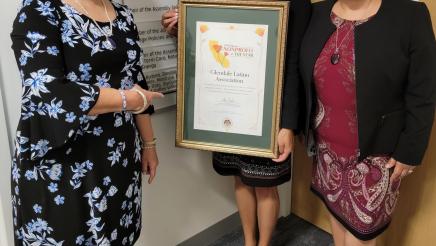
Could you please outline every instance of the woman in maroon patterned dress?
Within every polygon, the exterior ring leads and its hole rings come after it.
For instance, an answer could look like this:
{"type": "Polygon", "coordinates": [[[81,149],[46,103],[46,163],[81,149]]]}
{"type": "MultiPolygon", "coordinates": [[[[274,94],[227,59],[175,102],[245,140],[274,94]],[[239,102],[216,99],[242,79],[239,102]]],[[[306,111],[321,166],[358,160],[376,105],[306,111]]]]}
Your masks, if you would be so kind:
{"type": "Polygon", "coordinates": [[[338,27],[338,31],[330,38],[317,61],[315,66],[314,75],[315,88],[317,93],[317,112],[314,120],[315,138],[317,145],[316,163],[313,171],[312,190],[321,196],[329,210],[341,220],[349,221],[350,230],[361,231],[365,233],[371,233],[384,228],[389,220],[398,196],[399,181],[389,184],[389,170],[384,167],[389,160],[389,155],[372,156],[367,158],[362,162],[357,161],[359,155],[356,107],[356,88],[354,50],[354,28],[359,25],[364,25],[366,21],[352,21],[344,20],[332,13],[332,22],[338,27]],[[337,64],[331,61],[336,46],[336,34],[341,41],[341,61],[337,64]]]}
{"type": "Polygon", "coordinates": [[[435,41],[428,12],[424,4],[409,1],[379,0],[330,0],[323,3],[315,4],[312,19],[302,46],[302,73],[305,78],[309,109],[307,119],[311,126],[306,126],[306,132],[314,141],[311,149],[315,158],[312,180],[312,189],[324,202],[331,214],[331,225],[336,246],[375,245],[377,236],[387,228],[391,220],[391,216],[398,198],[401,179],[413,172],[414,166],[419,164],[426,149],[434,114],[435,90],[436,78],[431,69],[435,66],[436,54],[435,41]],[[412,28],[410,20],[415,22],[412,28]]]}

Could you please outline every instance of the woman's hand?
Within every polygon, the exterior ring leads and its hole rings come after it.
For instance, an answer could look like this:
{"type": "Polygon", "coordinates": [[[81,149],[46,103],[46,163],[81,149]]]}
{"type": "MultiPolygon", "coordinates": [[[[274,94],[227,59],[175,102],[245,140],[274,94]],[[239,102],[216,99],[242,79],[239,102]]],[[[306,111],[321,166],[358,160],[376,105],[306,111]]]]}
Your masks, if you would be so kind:
{"type": "Polygon", "coordinates": [[[131,111],[135,111],[140,110],[143,106],[144,102],[141,96],[134,89],[138,90],[143,93],[147,100],[147,105],[151,105],[154,99],[157,99],[165,97],[162,93],[154,92],[143,89],[142,87],[138,85],[133,85],[135,86],[131,89],[126,91],[127,102],[128,110],[131,111]]]}
{"type": "Polygon", "coordinates": [[[178,20],[178,9],[174,9],[176,10],[170,10],[163,14],[161,22],[162,26],[165,28],[166,32],[174,36],[177,36],[178,26],[177,28],[178,20]]]}
{"type": "Polygon", "coordinates": [[[390,180],[391,184],[413,173],[415,166],[412,166],[404,164],[395,160],[396,159],[391,158],[385,167],[389,169],[392,168],[394,168],[394,170],[390,178],[390,180]]]}
{"type": "Polygon", "coordinates": [[[286,160],[293,151],[294,147],[294,134],[293,130],[287,129],[281,129],[278,134],[277,141],[279,147],[279,151],[280,155],[277,159],[273,159],[273,161],[278,162],[282,162],[286,160]]]}
{"type": "Polygon", "coordinates": [[[159,162],[156,151],[156,148],[146,148],[142,150],[142,170],[143,174],[149,175],[148,182],[150,185],[153,181],[156,175],[159,162]]]}

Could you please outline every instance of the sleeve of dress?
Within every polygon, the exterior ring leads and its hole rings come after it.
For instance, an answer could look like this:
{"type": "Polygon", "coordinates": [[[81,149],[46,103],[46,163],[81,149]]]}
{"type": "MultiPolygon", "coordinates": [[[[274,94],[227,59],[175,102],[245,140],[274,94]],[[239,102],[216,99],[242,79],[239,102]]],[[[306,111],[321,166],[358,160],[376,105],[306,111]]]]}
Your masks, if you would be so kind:
{"type": "Polygon", "coordinates": [[[405,97],[406,117],[404,130],[400,136],[396,149],[393,154],[393,158],[402,163],[409,165],[419,165],[422,161],[423,157],[428,145],[434,119],[436,94],[436,75],[435,71],[436,65],[436,43],[430,16],[428,9],[424,3],[416,3],[416,8],[414,8],[415,15],[412,21],[411,41],[409,50],[410,54],[409,76],[407,84],[405,86],[405,97]]]}
{"type": "Polygon", "coordinates": [[[66,79],[59,18],[55,8],[50,0],[44,3],[40,1],[23,1],[25,5],[20,10],[13,24],[13,29],[11,35],[13,49],[20,73],[22,84],[22,91],[21,114],[18,133],[29,138],[25,141],[27,151],[22,154],[24,159],[35,160],[42,158],[50,151],[63,146],[71,137],[75,136],[80,127],[89,120],[87,115],[98,99],[99,93],[99,86],[72,82],[66,79]]]}
{"type": "Polygon", "coordinates": [[[311,4],[310,0],[296,0],[291,2],[287,40],[286,64],[285,71],[283,91],[281,122],[281,127],[289,129],[297,130],[299,129],[299,125],[301,82],[298,65],[298,61],[301,42],[310,19],[311,15],[311,4]]]}

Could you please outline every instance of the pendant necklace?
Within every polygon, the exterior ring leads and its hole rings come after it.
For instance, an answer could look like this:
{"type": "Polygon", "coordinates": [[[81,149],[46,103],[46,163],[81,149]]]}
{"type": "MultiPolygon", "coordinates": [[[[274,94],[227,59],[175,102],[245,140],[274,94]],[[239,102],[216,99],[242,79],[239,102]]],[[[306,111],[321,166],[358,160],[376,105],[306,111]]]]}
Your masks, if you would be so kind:
{"type": "Polygon", "coordinates": [[[340,44],[338,45],[339,34],[340,28],[343,25],[336,24],[336,35],[335,46],[335,50],[331,57],[331,64],[336,65],[340,62],[341,56],[339,52],[340,48],[348,37],[350,33],[354,30],[354,24],[352,23],[350,28],[343,39],[342,40],[340,44]]]}
{"type": "Polygon", "coordinates": [[[88,17],[92,20],[94,24],[105,37],[106,39],[107,44],[110,46],[110,49],[114,49],[116,48],[116,44],[114,40],[110,37],[113,36],[113,23],[109,15],[106,4],[105,5],[104,0],[100,0],[104,7],[106,17],[110,27],[110,32],[108,33],[104,30],[101,27],[94,18],[92,18],[88,11],[86,9],[80,2],[79,0],[75,0],[76,3],[81,7],[88,17]]]}

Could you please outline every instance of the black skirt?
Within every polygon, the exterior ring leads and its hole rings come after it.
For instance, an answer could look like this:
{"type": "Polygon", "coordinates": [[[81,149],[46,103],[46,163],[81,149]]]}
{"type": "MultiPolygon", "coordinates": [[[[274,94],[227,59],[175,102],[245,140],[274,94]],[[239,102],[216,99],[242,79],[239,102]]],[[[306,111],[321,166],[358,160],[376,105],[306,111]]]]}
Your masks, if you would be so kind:
{"type": "Polygon", "coordinates": [[[291,177],[291,158],[289,157],[286,161],[279,163],[270,160],[272,159],[222,153],[213,153],[213,165],[216,172],[221,175],[226,176],[237,176],[241,178],[242,182],[246,185],[254,187],[272,187],[277,186],[289,181],[291,177]]]}

